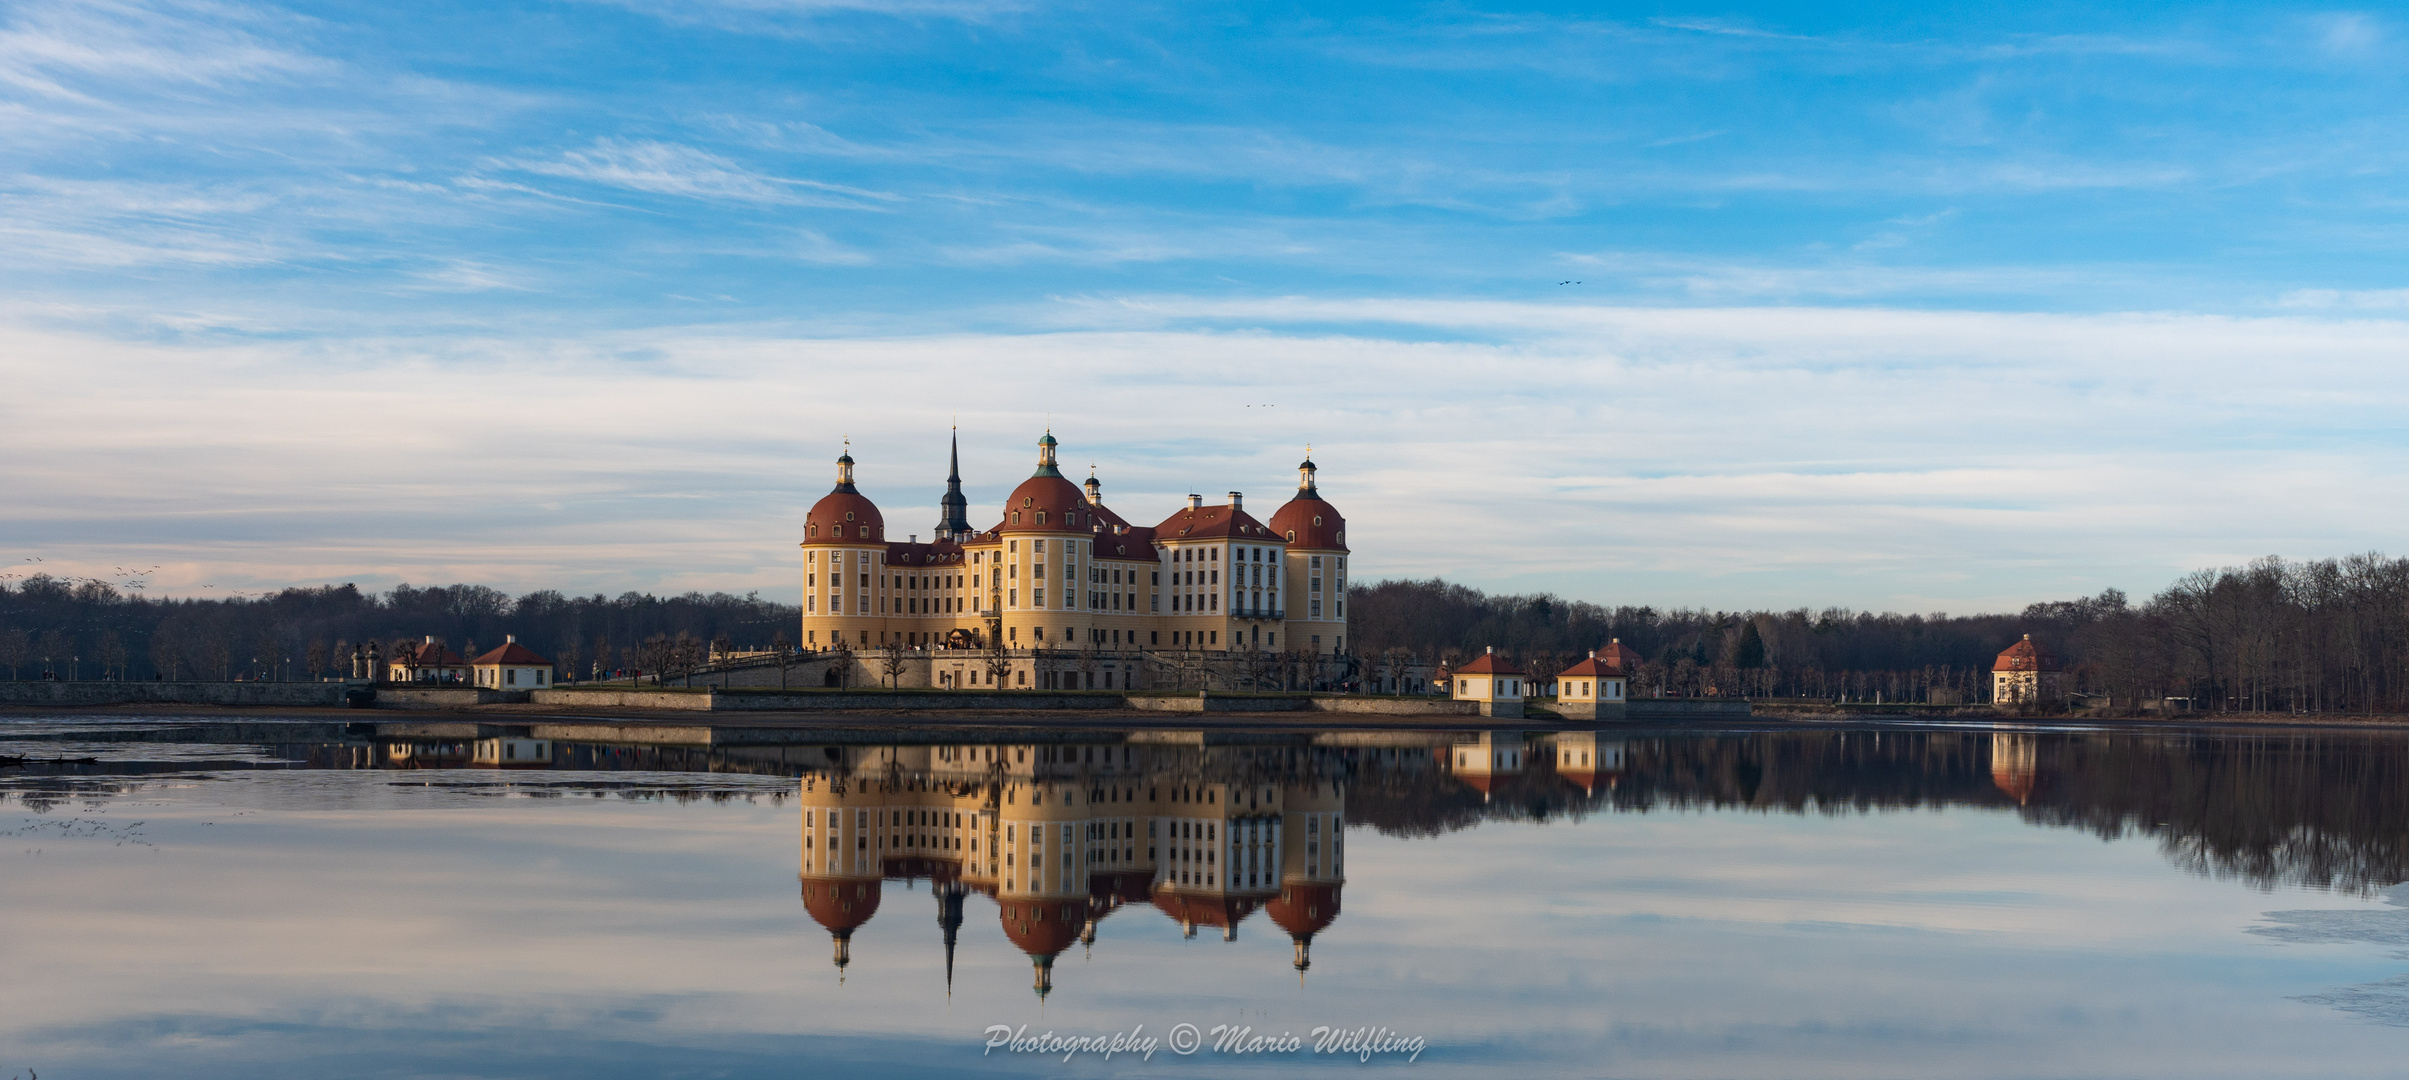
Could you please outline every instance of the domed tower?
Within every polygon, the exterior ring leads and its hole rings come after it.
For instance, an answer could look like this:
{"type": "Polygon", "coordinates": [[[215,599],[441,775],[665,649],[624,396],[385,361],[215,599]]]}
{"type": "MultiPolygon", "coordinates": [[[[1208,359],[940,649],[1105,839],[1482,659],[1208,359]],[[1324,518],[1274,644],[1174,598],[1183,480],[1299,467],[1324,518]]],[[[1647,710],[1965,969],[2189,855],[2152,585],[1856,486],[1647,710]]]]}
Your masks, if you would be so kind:
{"type": "Polygon", "coordinates": [[[1301,881],[1283,887],[1279,895],[1264,907],[1269,918],[1291,936],[1294,949],[1292,965],[1302,975],[1311,966],[1310,945],[1315,935],[1329,926],[1339,914],[1342,883],[1334,881],[1301,881]]]}
{"type": "Polygon", "coordinates": [[[1298,467],[1300,478],[1297,493],[1273,515],[1269,525],[1274,534],[1287,540],[1285,553],[1290,587],[1285,593],[1288,634],[1294,646],[1327,655],[1345,652],[1347,556],[1344,516],[1317,491],[1316,467],[1309,454],[1298,467]]]}
{"type": "MultiPolygon", "coordinates": [[[[1050,432],[1038,440],[1038,467],[1007,496],[998,526],[978,542],[1001,573],[992,575],[987,598],[996,615],[989,624],[1006,649],[1106,648],[1136,644],[1138,630],[1148,622],[1135,586],[1156,558],[1150,534],[1135,530],[1101,501],[1101,482],[1092,480],[1086,491],[1062,475],[1057,458],[1057,442],[1050,432]]],[[[1049,669],[1034,672],[1030,689],[1068,689],[1066,680],[1081,673],[1049,669]]]]}
{"type": "Polygon", "coordinates": [[[1008,939],[1031,959],[1033,968],[1033,988],[1041,1000],[1051,992],[1051,970],[1057,957],[1078,942],[1085,919],[1085,903],[1076,899],[1005,899],[998,902],[999,916],[1008,939]]]}
{"type": "Polygon", "coordinates": [[[874,915],[881,899],[882,869],[873,846],[872,816],[880,805],[876,793],[843,781],[834,771],[806,776],[801,784],[799,884],[802,901],[811,917],[831,932],[835,963],[841,975],[850,962],[849,946],[852,933],[874,915]]]}
{"type": "Polygon", "coordinates": [[[848,450],[837,460],[837,481],[831,492],[821,498],[807,514],[803,542],[803,646],[823,650],[840,641],[856,649],[877,642],[886,626],[879,613],[885,592],[885,575],[879,572],[887,552],[882,515],[874,503],[859,492],[854,482],[854,462],[848,450]]]}

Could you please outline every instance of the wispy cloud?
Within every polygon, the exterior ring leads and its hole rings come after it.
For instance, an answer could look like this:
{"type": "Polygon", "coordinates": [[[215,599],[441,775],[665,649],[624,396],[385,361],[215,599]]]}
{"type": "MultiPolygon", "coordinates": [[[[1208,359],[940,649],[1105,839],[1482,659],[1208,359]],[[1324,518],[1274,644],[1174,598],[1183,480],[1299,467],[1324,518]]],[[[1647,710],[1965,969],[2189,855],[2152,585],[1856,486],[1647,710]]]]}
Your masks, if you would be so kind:
{"type": "Polygon", "coordinates": [[[203,2],[147,4],[122,0],[72,4],[34,1],[10,6],[0,27],[0,83],[45,96],[91,101],[100,88],[78,86],[86,80],[101,80],[118,89],[129,83],[183,83],[207,85],[326,72],[333,66],[323,59],[282,48],[262,39],[258,32],[299,23],[299,18],[279,11],[236,4],[203,2]]]}
{"type": "Polygon", "coordinates": [[[498,166],[629,190],[704,200],[862,209],[875,209],[900,200],[898,195],[811,180],[784,178],[745,168],[722,156],[690,146],[651,140],[603,137],[585,148],[562,151],[556,158],[494,163],[498,166]]]}

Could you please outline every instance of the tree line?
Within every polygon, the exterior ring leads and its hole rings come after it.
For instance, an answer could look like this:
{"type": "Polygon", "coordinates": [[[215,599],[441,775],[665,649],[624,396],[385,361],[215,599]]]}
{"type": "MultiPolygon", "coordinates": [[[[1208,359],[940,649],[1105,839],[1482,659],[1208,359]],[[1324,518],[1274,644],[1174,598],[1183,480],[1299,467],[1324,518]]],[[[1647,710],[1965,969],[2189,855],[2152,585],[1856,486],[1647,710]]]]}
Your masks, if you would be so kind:
{"type": "Polygon", "coordinates": [[[503,644],[508,634],[576,676],[634,668],[651,673],[680,664],[699,665],[709,648],[765,648],[793,634],[800,609],[757,597],[693,592],[667,598],[635,592],[574,598],[549,589],[517,597],[477,584],[421,587],[403,584],[381,594],[346,585],[287,589],[262,596],[221,599],[156,599],[88,579],[76,584],[39,574],[17,583],[0,582],[0,669],[12,678],[133,679],[305,679],[350,675],[353,651],[374,642],[383,657],[430,638],[467,658],[503,644]]]}
{"type": "Polygon", "coordinates": [[[1643,658],[1631,691],[1862,701],[1984,700],[1997,653],[2028,634],[2065,664],[2068,691],[2124,703],[2181,697],[2198,707],[2232,711],[2388,711],[2409,707],[2409,560],[2372,554],[2293,562],[2270,556],[2243,566],[2196,571],[2179,578],[2139,605],[2114,588],[2091,597],[2031,604],[2016,614],[1879,614],[1842,608],[1741,611],[1610,606],[1545,594],[1493,595],[1439,579],[1376,581],[1351,592],[1350,630],[1357,653],[1378,665],[1459,663],[1492,646],[1543,680],[1616,638],[1643,658]]]}
{"type": "MultiPolygon", "coordinates": [[[[1351,652],[1367,672],[1459,663],[1492,646],[1543,679],[1616,638],[1643,657],[1631,692],[1869,701],[1983,700],[1997,652],[2027,633],[2065,662],[2070,691],[2125,702],[2179,697],[2218,710],[2380,711],[2409,707],[2409,560],[2373,554],[2292,563],[2277,557],[2184,575],[2138,605],[2113,588],[2092,597],[2032,604],[2015,614],[1897,614],[1847,610],[1723,611],[1606,605],[1545,594],[1492,594],[1439,579],[1376,581],[1351,593],[1351,652]]],[[[399,586],[382,593],[331,585],[230,599],[156,599],[91,580],[76,583],[39,575],[13,584],[0,580],[0,667],[11,678],[301,678],[348,674],[353,648],[374,641],[383,653],[430,636],[466,656],[513,635],[575,676],[633,668],[651,672],[698,664],[710,648],[771,649],[791,640],[801,614],[795,605],[726,593],[571,597],[550,589],[515,597],[481,585],[399,586]]]]}

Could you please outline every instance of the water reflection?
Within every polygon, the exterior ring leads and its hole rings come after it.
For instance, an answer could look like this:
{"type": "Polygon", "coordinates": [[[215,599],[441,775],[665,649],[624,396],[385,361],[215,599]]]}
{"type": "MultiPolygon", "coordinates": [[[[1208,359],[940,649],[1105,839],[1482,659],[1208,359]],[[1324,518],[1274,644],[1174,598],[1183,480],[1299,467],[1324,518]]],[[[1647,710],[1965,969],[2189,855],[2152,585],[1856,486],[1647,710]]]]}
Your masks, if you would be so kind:
{"type": "MultiPolygon", "coordinates": [[[[1038,992],[1049,989],[1051,960],[1126,907],[1152,908],[1192,936],[1208,930],[1230,940],[1258,910],[1295,942],[1295,967],[1309,969],[1311,941],[1337,918],[1344,881],[1344,830],[1356,826],[1403,838],[1436,836],[1488,821],[1579,820],[1596,814],[1743,808],[1791,814],[1836,814],[1902,808],[1966,807],[2008,811],[2037,826],[2154,837],[2172,863],[2202,876],[2370,894],[2409,877],[2409,739],[2393,733],[1902,729],[1724,732],[1344,732],[1252,735],[1147,730],[914,742],[834,730],[738,745],[636,745],[544,738],[542,725],[502,726],[444,738],[381,734],[374,725],[352,725],[333,738],[282,743],[240,753],[166,742],[207,728],[123,729],[0,744],[27,764],[0,771],[0,783],[36,808],[113,776],[234,769],[493,770],[520,774],[524,794],[550,790],[528,772],[731,774],[794,778],[801,803],[799,869],[804,906],[833,935],[835,963],[848,965],[851,933],[878,912],[882,882],[928,882],[937,895],[940,935],[949,950],[970,892],[991,897],[1009,936],[1031,957],[1038,992]]],[[[257,746],[256,723],[234,741],[257,746]]]]}
{"type": "Polygon", "coordinates": [[[1036,993],[1050,993],[1054,959],[1075,944],[1094,945],[1099,923],[1129,907],[1148,907],[1178,923],[1187,937],[1209,927],[1227,942],[1258,909],[1293,940],[1295,969],[1309,969],[1311,939],[1337,917],[1344,878],[1344,777],[1378,757],[1309,746],[1237,747],[1175,746],[1120,741],[1098,744],[959,743],[939,746],[828,747],[829,764],[801,777],[801,893],[806,909],[832,936],[837,967],[849,965],[853,932],[877,913],[885,880],[928,881],[936,897],[949,977],[966,894],[976,892],[993,899],[1005,934],[1031,960],[1036,993]]]}
{"type": "Polygon", "coordinates": [[[2362,1017],[2409,1024],[2409,991],[2388,955],[2409,937],[2409,886],[2386,904],[2301,895],[2278,903],[2186,874],[2364,892],[2401,880],[2407,738],[2380,732],[1847,728],[1693,731],[984,732],[655,730],[655,744],[599,741],[542,725],[322,725],[267,731],[257,723],[211,742],[187,725],[0,738],[2,800],[0,898],[20,932],[0,941],[0,968],[50,973],[0,1014],[0,1043],[30,1060],[127,1063],[110,1075],[263,1075],[321,1061],[314,1074],[536,1075],[791,1074],[796,1059],[859,1075],[1060,1071],[1060,1062],[972,1062],[989,1022],[1107,1031],[1240,1014],[1270,1025],[1379,1024],[1430,1035],[1448,1075],[1996,1075],[2003,1059],[2054,1075],[2186,1075],[2385,1074],[2397,1067],[2398,1031],[2360,1031],[2362,1017]],[[378,940],[375,970],[327,942],[378,940]],[[2095,844],[2093,834],[2155,838],[2154,844],[2095,844]]]}

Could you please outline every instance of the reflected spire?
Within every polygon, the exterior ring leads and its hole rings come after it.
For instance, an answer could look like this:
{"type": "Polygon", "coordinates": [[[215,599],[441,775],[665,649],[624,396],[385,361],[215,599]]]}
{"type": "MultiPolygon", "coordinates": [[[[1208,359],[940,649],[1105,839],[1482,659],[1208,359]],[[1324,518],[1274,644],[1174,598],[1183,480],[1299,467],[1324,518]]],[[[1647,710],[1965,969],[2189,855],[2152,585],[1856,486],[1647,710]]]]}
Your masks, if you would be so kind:
{"type": "Polygon", "coordinates": [[[968,890],[957,880],[933,886],[932,891],[938,901],[938,921],[943,937],[947,993],[949,999],[952,992],[958,928],[963,924],[964,899],[968,890]]]}

